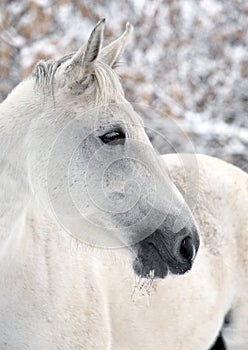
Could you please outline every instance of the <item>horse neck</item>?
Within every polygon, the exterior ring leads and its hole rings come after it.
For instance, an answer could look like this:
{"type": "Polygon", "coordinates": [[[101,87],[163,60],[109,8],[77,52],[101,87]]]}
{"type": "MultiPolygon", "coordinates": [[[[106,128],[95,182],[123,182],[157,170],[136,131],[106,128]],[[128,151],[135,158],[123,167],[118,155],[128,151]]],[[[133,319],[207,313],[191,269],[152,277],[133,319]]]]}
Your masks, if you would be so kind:
{"type": "Polygon", "coordinates": [[[32,118],[36,113],[38,107],[35,106],[37,99],[33,90],[33,80],[29,79],[18,85],[0,106],[0,196],[0,255],[4,245],[9,244],[11,235],[14,235],[20,226],[23,219],[24,211],[30,197],[30,193],[28,181],[27,164],[27,149],[25,152],[25,137],[28,131],[28,126],[32,118]]]}
{"type": "Polygon", "coordinates": [[[12,147],[16,146],[15,152],[19,150],[18,149],[27,132],[29,124],[32,119],[39,111],[42,105],[42,101],[40,101],[38,96],[34,90],[34,83],[33,79],[28,79],[19,84],[8,96],[0,105],[0,132],[1,134],[0,143],[1,150],[0,157],[1,160],[5,153],[9,153],[12,147]]]}
{"type": "Polygon", "coordinates": [[[29,140],[29,130],[33,119],[42,114],[44,101],[41,96],[34,91],[34,81],[30,79],[23,82],[17,86],[0,106],[0,212],[0,271],[2,262],[6,260],[16,262],[16,257],[23,252],[25,246],[32,244],[32,251],[38,250],[50,245],[56,246],[60,236],[65,235],[63,240],[67,248],[70,243],[71,237],[63,231],[54,218],[49,208],[45,206],[43,202],[39,202],[36,195],[32,191],[28,163],[28,152],[30,151],[29,140]]]}

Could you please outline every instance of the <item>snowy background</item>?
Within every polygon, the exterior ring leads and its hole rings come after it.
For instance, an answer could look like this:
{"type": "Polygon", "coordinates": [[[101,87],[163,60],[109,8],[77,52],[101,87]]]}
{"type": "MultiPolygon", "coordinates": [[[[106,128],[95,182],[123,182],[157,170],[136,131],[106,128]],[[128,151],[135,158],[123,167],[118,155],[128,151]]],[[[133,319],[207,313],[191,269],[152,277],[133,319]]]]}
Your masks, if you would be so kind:
{"type": "Polygon", "coordinates": [[[112,1],[92,0],[1,0],[0,7],[0,102],[4,99],[14,86],[29,74],[37,60],[42,59],[57,58],[73,51],[86,41],[93,27],[100,18],[106,17],[105,44],[121,34],[127,20],[133,24],[134,30],[123,58],[123,65],[118,69],[128,101],[149,104],[157,113],[150,113],[146,108],[141,112],[149,129],[148,133],[155,146],[160,152],[182,151],[190,151],[185,135],[190,138],[196,152],[217,156],[233,163],[248,171],[248,2],[241,0],[126,0],[112,1]],[[170,147],[160,135],[164,135],[167,140],[168,120],[174,120],[181,132],[175,132],[170,138],[170,147]]]}

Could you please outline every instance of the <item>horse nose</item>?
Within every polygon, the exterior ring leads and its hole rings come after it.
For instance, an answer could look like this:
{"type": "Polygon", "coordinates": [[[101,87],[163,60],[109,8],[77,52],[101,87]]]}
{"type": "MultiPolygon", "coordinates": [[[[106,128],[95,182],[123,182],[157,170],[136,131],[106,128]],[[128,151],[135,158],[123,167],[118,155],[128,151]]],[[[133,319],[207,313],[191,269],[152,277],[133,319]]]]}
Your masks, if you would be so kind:
{"type": "Polygon", "coordinates": [[[191,262],[193,261],[196,254],[196,249],[194,245],[191,237],[188,236],[184,238],[183,239],[180,245],[179,254],[182,259],[183,260],[187,260],[185,261],[191,262]]]}
{"type": "Polygon", "coordinates": [[[194,260],[196,256],[196,254],[199,248],[199,238],[196,229],[188,230],[190,229],[183,228],[182,230],[178,232],[179,239],[178,240],[178,244],[176,244],[176,248],[175,255],[180,262],[192,263],[194,260]]]}

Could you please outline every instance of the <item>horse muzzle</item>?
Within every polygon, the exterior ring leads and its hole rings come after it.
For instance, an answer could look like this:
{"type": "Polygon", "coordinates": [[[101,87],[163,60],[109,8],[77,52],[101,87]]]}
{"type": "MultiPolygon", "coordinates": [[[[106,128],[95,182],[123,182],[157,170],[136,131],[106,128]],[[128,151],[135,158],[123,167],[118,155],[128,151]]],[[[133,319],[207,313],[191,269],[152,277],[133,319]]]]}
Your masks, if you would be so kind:
{"type": "Polygon", "coordinates": [[[198,233],[196,228],[187,228],[185,227],[176,233],[171,232],[165,227],[160,227],[148,237],[134,245],[134,251],[136,254],[136,258],[133,264],[133,267],[136,274],[147,279],[152,276],[155,278],[163,278],[167,275],[169,271],[173,274],[183,274],[190,270],[192,266],[200,245],[198,233]]]}

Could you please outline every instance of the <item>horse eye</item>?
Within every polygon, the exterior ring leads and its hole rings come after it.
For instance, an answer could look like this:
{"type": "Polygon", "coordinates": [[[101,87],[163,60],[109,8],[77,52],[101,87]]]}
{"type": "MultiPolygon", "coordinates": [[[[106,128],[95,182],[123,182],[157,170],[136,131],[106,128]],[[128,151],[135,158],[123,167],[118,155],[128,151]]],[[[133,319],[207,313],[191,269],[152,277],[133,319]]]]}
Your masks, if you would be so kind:
{"type": "Polygon", "coordinates": [[[123,145],[125,142],[125,137],[126,137],[124,132],[120,129],[115,129],[99,137],[103,143],[113,145],[123,145]]]}

